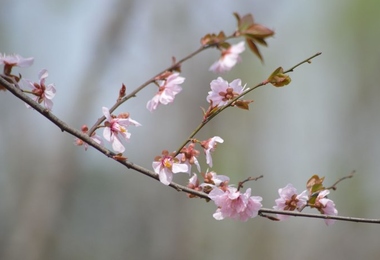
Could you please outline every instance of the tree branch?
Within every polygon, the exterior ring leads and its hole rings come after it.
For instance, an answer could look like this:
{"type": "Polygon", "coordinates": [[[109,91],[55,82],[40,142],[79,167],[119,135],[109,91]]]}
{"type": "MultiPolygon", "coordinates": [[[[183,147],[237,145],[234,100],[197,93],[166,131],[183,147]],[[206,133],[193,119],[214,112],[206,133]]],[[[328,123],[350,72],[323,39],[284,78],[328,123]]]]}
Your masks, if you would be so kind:
{"type": "MultiPolygon", "coordinates": [[[[8,82],[0,75],[0,85],[4,87],[17,97],[22,100],[33,108],[39,113],[45,117],[54,124],[61,129],[62,132],[66,131],[72,135],[82,140],[100,152],[108,157],[113,158],[116,154],[95,142],[86,134],[84,134],[80,131],[67,125],[64,121],[61,120],[57,117],[50,111],[45,108],[26,95],[17,87],[15,85],[8,82]]],[[[158,176],[156,173],[134,163],[124,160],[114,160],[120,163],[127,167],[135,170],[145,175],[154,179],[159,180],[158,176]]],[[[169,186],[177,190],[192,194],[197,196],[208,200],[209,198],[207,194],[193,190],[189,188],[176,183],[172,182],[169,186]]]]}
{"type": "MultiPolygon", "coordinates": [[[[100,145],[94,141],[86,134],[84,134],[80,131],[69,126],[63,121],[61,120],[48,110],[24,94],[16,84],[11,84],[0,75],[0,85],[4,87],[17,97],[29,105],[46,118],[58,127],[59,127],[63,133],[65,131],[89,144],[91,146],[108,157],[112,158],[116,161],[122,164],[128,168],[130,168],[156,180],[159,181],[159,177],[156,173],[136,164],[133,163],[126,160],[116,160],[116,154],[100,145]]],[[[258,211],[260,216],[271,219],[271,217],[264,214],[277,214],[288,215],[298,217],[329,219],[354,222],[367,223],[380,224],[380,219],[372,219],[337,216],[331,216],[316,214],[312,214],[289,211],[281,211],[263,208],[258,211]]],[[[176,190],[188,193],[209,201],[210,199],[206,193],[197,191],[173,182],[168,185],[176,190]]],[[[315,57],[321,54],[317,54],[296,65],[286,72],[291,71],[298,66],[306,62],[315,57]]],[[[353,173],[340,179],[329,188],[333,189],[341,180],[352,177],[353,173]]],[[[256,88],[264,84],[260,84],[255,87],[256,88]]],[[[191,55],[194,56],[196,52],[191,55]]]]}
{"type": "Polygon", "coordinates": [[[332,219],[336,220],[352,222],[365,223],[380,224],[380,219],[376,219],[358,218],[353,217],[337,216],[332,216],[317,214],[304,213],[291,211],[281,211],[263,208],[259,210],[259,214],[263,217],[267,217],[264,213],[272,214],[291,215],[289,216],[300,217],[313,218],[328,219],[332,219]]]}

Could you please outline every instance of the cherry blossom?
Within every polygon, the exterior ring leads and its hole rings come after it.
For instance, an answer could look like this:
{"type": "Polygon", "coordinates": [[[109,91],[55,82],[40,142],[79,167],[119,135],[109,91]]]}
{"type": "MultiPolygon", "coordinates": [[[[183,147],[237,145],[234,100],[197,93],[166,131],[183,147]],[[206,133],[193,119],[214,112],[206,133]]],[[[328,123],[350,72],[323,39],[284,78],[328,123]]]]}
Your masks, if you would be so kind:
{"type": "MultiPolygon", "coordinates": [[[[56,91],[54,84],[45,85],[45,81],[48,76],[48,72],[46,69],[42,69],[38,76],[40,80],[40,82],[38,83],[34,83],[30,81],[25,79],[21,79],[19,83],[19,86],[24,89],[28,88],[32,90],[31,93],[35,96],[34,100],[39,103],[43,102],[45,107],[49,110],[51,110],[54,102],[50,101],[55,97],[56,91]]],[[[31,109],[30,105],[26,104],[27,107],[31,109]]]]}
{"type": "MultiPolygon", "coordinates": [[[[202,185],[201,187],[199,184],[199,182],[197,174],[193,173],[193,175],[189,180],[188,185],[187,183],[187,187],[193,190],[199,191],[203,191],[202,185]]],[[[190,198],[193,198],[198,196],[189,193],[186,195],[190,198]]]]}
{"type": "Polygon", "coordinates": [[[158,174],[160,182],[164,184],[165,185],[169,185],[171,182],[173,178],[173,174],[181,172],[188,172],[188,165],[180,163],[178,158],[174,157],[167,152],[168,151],[163,151],[163,156],[161,157],[157,157],[154,162],[153,160],[152,166],[153,168],[155,173],[158,174]]]}
{"type": "Polygon", "coordinates": [[[13,66],[24,67],[28,67],[32,65],[34,61],[34,59],[33,57],[25,58],[17,54],[10,55],[2,54],[0,52],[0,64],[2,64],[6,67],[4,67],[4,71],[6,75],[9,75],[13,66]]]}
{"type": "Polygon", "coordinates": [[[201,145],[204,149],[204,151],[206,155],[206,162],[211,168],[213,165],[211,154],[215,149],[217,145],[217,143],[222,143],[225,141],[220,137],[218,135],[207,140],[201,142],[201,145]]]}
{"type": "Polygon", "coordinates": [[[237,44],[233,45],[232,45],[227,49],[226,50],[222,50],[222,54],[219,60],[214,63],[209,69],[209,70],[214,72],[217,73],[223,73],[232,69],[237,63],[241,61],[241,57],[238,55],[241,53],[245,50],[244,41],[241,42],[237,44]]]}
{"type": "Polygon", "coordinates": [[[230,180],[231,179],[227,176],[223,175],[219,175],[215,172],[211,171],[205,174],[204,179],[205,185],[210,185],[210,184],[214,187],[218,187],[223,185],[227,185],[230,180]]]}
{"type": "MultiPolygon", "coordinates": [[[[280,188],[278,191],[280,198],[276,199],[275,201],[277,205],[273,207],[276,210],[283,210],[294,211],[296,208],[299,212],[305,206],[306,206],[308,199],[308,195],[307,190],[305,190],[297,196],[297,191],[293,186],[292,184],[287,184],[284,188],[280,188]]],[[[277,217],[280,220],[285,220],[289,218],[289,216],[287,215],[282,215],[278,214],[277,217]]]]}
{"type": "Polygon", "coordinates": [[[197,175],[198,174],[193,173],[193,175],[189,180],[188,186],[186,187],[192,187],[190,188],[198,187],[199,185],[199,181],[197,175]]]}
{"type": "Polygon", "coordinates": [[[161,84],[160,85],[159,90],[153,98],[149,101],[148,102],[146,106],[149,111],[151,112],[156,109],[160,103],[164,105],[166,105],[173,102],[175,97],[178,93],[182,91],[182,87],[178,85],[183,83],[185,80],[185,78],[179,76],[179,73],[173,73],[161,84]]]}
{"type": "MultiPolygon", "coordinates": [[[[331,192],[328,190],[324,190],[319,193],[313,206],[318,209],[321,213],[322,214],[333,216],[337,216],[338,214],[338,212],[333,201],[327,198],[327,195],[331,192]]],[[[326,219],[324,220],[326,224],[326,225],[330,225],[334,223],[336,221],[332,219],[326,219]]]]}
{"type": "Polygon", "coordinates": [[[233,99],[243,93],[245,86],[244,87],[241,85],[241,81],[240,79],[236,79],[230,83],[227,82],[227,81],[220,77],[219,77],[215,80],[214,80],[210,83],[211,91],[208,92],[207,101],[213,105],[214,106],[218,106],[220,107],[225,105],[233,99]]]}
{"type": "Polygon", "coordinates": [[[257,216],[258,212],[262,206],[261,202],[262,198],[258,196],[251,196],[251,190],[252,189],[248,188],[245,193],[242,193],[234,187],[229,186],[224,190],[215,187],[209,194],[210,199],[214,201],[214,202],[218,208],[213,215],[214,219],[221,220],[227,218],[238,219],[236,220],[246,221],[250,218],[253,218],[257,216]]]}
{"type": "Polygon", "coordinates": [[[191,143],[187,146],[189,147],[183,147],[179,156],[181,163],[188,165],[188,172],[190,175],[191,171],[191,167],[193,164],[196,165],[198,172],[202,171],[201,170],[200,165],[196,157],[199,155],[199,151],[195,149],[194,150],[195,144],[193,143],[191,143]]]}
{"type": "MultiPolygon", "coordinates": [[[[78,146],[84,146],[85,151],[87,151],[88,147],[89,147],[88,143],[84,142],[82,139],[76,138],[74,144],[78,146]]],[[[101,136],[96,135],[96,133],[94,132],[91,137],[91,139],[100,145],[103,145],[103,140],[99,137],[101,136]]],[[[83,125],[81,128],[82,133],[86,134],[88,133],[88,129],[87,125],[83,125]]]]}
{"type": "Polygon", "coordinates": [[[121,142],[121,139],[128,140],[130,139],[131,133],[128,132],[127,129],[130,125],[141,126],[141,124],[136,121],[132,119],[128,115],[122,116],[124,115],[118,116],[120,117],[111,116],[108,108],[104,107],[103,106],[102,110],[106,120],[104,124],[105,126],[103,133],[103,136],[107,141],[112,143],[112,147],[115,152],[119,153],[123,153],[125,150],[125,148],[121,142]]]}

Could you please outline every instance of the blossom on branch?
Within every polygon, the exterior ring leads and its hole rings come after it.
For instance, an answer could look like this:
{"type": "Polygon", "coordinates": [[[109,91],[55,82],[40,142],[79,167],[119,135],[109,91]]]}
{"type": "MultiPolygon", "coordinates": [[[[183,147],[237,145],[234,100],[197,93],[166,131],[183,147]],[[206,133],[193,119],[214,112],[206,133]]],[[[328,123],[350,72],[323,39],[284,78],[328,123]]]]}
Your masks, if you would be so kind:
{"type": "Polygon", "coordinates": [[[244,87],[241,85],[241,81],[240,79],[236,79],[230,83],[227,82],[227,81],[220,77],[219,77],[215,80],[214,80],[210,83],[211,91],[208,92],[207,100],[210,104],[211,102],[214,108],[216,106],[220,107],[225,105],[232,100],[238,96],[243,93],[245,86],[244,87]]]}
{"type": "MultiPolygon", "coordinates": [[[[54,102],[50,101],[55,97],[56,91],[54,84],[45,85],[45,81],[48,76],[48,72],[46,69],[42,69],[38,76],[40,80],[40,82],[38,83],[34,83],[30,81],[25,79],[21,79],[19,83],[20,88],[24,88],[24,89],[28,88],[32,90],[29,92],[35,96],[34,100],[39,103],[43,102],[45,107],[49,110],[51,110],[54,102]]],[[[32,107],[28,104],[25,105],[29,108],[31,108],[32,107]]]]}
{"type": "Polygon", "coordinates": [[[166,105],[173,102],[175,97],[178,93],[182,91],[182,87],[178,85],[183,83],[185,79],[184,77],[180,77],[178,73],[173,73],[169,76],[168,76],[166,80],[159,86],[159,90],[153,98],[149,101],[148,102],[146,106],[149,111],[151,112],[156,109],[160,103],[164,105],[166,105]]]}
{"type": "Polygon", "coordinates": [[[221,52],[221,56],[219,60],[214,63],[209,69],[209,70],[214,72],[217,73],[223,73],[232,69],[237,63],[241,61],[241,57],[238,55],[241,53],[245,50],[245,45],[244,41],[241,42],[237,44],[233,45],[232,45],[227,49],[223,49],[221,52]]]}
{"type": "Polygon", "coordinates": [[[227,186],[230,179],[228,176],[223,175],[219,175],[215,172],[211,171],[204,174],[204,184],[201,184],[205,186],[209,185],[213,187],[227,186]]]}
{"type": "Polygon", "coordinates": [[[130,139],[131,133],[128,132],[127,128],[131,125],[137,126],[141,126],[141,124],[134,120],[130,118],[128,114],[122,114],[117,117],[111,115],[108,108],[104,107],[103,106],[102,110],[106,120],[104,124],[105,127],[103,132],[103,136],[107,141],[112,143],[112,147],[115,152],[119,153],[123,153],[125,150],[125,148],[121,142],[121,138],[128,141],[130,139]]]}
{"type": "Polygon", "coordinates": [[[214,219],[221,220],[227,218],[238,219],[236,220],[246,221],[250,218],[257,217],[258,213],[262,206],[261,202],[263,197],[255,196],[251,196],[251,190],[252,189],[248,188],[245,193],[242,193],[234,187],[228,186],[223,190],[219,188],[214,188],[208,195],[210,199],[214,201],[214,202],[218,208],[213,215],[214,219]]]}
{"type": "MultiPolygon", "coordinates": [[[[193,173],[193,176],[190,178],[188,183],[187,186],[189,188],[196,191],[203,191],[203,190],[202,186],[200,186],[197,174],[193,173]]],[[[186,195],[190,198],[194,198],[197,196],[189,193],[186,195]]]]}
{"type": "MultiPolygon", "coordinates": [[[[327,198],[327,195],[331,192],[328,190],[324,190],[320,192],[319,193],[314,203],[313,207],[317,208],[320,212],[322,214],[333,216],[337,216],[338,214],[338,212],[333,201],[327,198]]],[[[330,225],[334,223],[336,221],[332,219],[326,219],[324,220],[326,224],[326,225],[330,225]]]]}
{"type": "MultiPolygon", "coordinates": [[[[82,139],[76,138],[74,144],[78,146],[84,146],[85,151],[87,151],[88,147],[89,147],[88,143],[84,142],[82,139]]],[[[91,138],[94,141],[98,144],[101,145],[103,145],[103,141],[99,136],[95,134],[97,133],[93,132],[91,138]]],[[[82,133],[86,134],[88,133],[88,129],[87,125],[83,125],[81,128],[82,133]]]]}
{"type": "MultiPolygon", "coordinates": [[[[279,188],[278,192],[280,196],[281,197],[275,200],[276,204],[273,208],[276,210],[294,211],[296,209],[299,211],[303,209],[306,205],[308,200],[308,197],[307,190],[304,191],[298,195],[297,196],[297,191],[293,186],[292,184],[288,184],[283,188],[279,188]]],[[[277,217],[280,220],[285,220],[289,218],[289,216],[287,215],[282,215],[278,214],[277,217]]]]}
{"type": "Polygon", "coordinates": [[[211,168],[213,165],[211,154],[215,149],[217,145],[217,143],[223,143],[224,141],[221,137],[217,136],[216,136],[214,137],[213,137],[201,142],[201,145],[204,149],[204,151],[206,155],[206,162],[211,168]]]}
{"type": "Polygon", "coordinates": [[[6,75],[10,75],[12,68],[12,67],[16,66],[21,67],[28,67],[32,65],[34,61],[34,58],[32,57],[28,58],[24,58],[21,56],[17,54],[10,55],[2,54],[0,52],[0,64],[3,64],[4,66],[4,74],[6,75]]]}
{"type": "Polygon", "coordinates": [[[152,164],[155,173],[158,174],[160,182],[164,184],[165,185],[169,185],[171,182],[173,178],[173,174],[181,172],[187,173],[188,171],[188,165],[181,163],[180,162],[178,158],[174,157],[167,152],[169,151],[163,151],[161,156],[156,157],[152,164]]]}
{"type": "Polygon", "coordinates": [[[181,163],[188,165],[188,172],[190,175],[191,171],[191,167],[193,164],[196,165],[198,172],[202,171],[201,170],[200,165],[196,157],[199,155],[199,151],[195,149],[194,150],[195,144],[193,143],[191,143],[187,146],[189,147],[183,147],[180,152],[179,156],[181,163]]]}

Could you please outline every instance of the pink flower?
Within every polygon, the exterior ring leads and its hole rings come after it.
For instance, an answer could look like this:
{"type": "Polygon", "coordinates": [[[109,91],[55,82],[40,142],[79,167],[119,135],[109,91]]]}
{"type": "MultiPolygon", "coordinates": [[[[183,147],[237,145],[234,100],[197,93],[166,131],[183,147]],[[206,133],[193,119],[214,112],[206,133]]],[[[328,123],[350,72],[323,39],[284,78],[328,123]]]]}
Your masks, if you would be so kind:
{"type": "MultiPolygon", "coordinates": [[[[194,172],[193,175],[189,180],[189,184],[188,182],[187,187],[193,190],[198,191],[203,191],[203,190],[202,186],[199,185],[199,181],[197,176],[194,172]]],[[[196,195],[188,193],[187,195],[189,198],[193,198],[197,197],[196,195]]]]}
{"type": "MultiPolygon", "coordinates": [[[[78,146],[82,146],[83,145],[85,149],[86,152],[89,146],[88,143],[84,142],[82,139],[76,138],[74,144],[78,146]]],[[[103,140],[94,132],[91,137],[93,141],[94,141],[100,145],[104,146],[103,145],[103,140]]],[[[88,133],[88,129],[87,125],[83,125],[81,128],[82,133],[86,134],[88,133]]]]}
{"type": "Polygon", "coordinates": [[[195,149],[194,150],[195,144],[193,143],[191,143],[187,146],[189,147],[183,147],[180,152],[179,156],[181,163],[188,165],[188,172],[190,175],[191,171],[191,166],[194,164],[197,168],[199,173],[201,170],[200,165],[196,157],[199,155],[199,151],[195,149]]]}
{"type": "Polygon", "coordinates": [[[193,173],[193,175],[189,180],[188,186],[186,187],[197,187],[199,186],[199,182],[197,176],[197,174],[193,173]]]}
{"type": "MultiPolygon", "coordinates": [[[[318,209],[321,213],[322,214],[333,216],[337,216],[338,214],[338,212],[333,201],[327,198],[327,195],[330,193],[329,190],[322,190],[318,195],[315,202],[314,207],[318,209]]],[[[324,220],[326,224],[326,225],[330,225],[334,223],[336,221],[333,219],[326,219],[324,220]]]]}
{"type": "MultiPolygon", "coordinates": [[[[296,209],[299,211],[307,204],[308,198],[307,190],[303,191],[301,194],[297,195],[297,191],[296,190],[293,186],[292,184],[287,184],[284,188],[280,188],[278,191],[280,198],[276,199],[275,201],[277,205],[273,207],[276,210],[294,211],[296,209]]],[[[277,218],[281,220],[285,220],[289,218],[289,216],[287,215],[283,215],[277,214],[277,218]]]]}
{"type": "MultiPolygon", "coordinates": [[[[48,76],[48,71],[44,68],[39,74],[38,76],[40,80],[40,82],[38,83],[34,83],[30,81],[25,79],[21,79],[19,83],[20,87],[25,89],[26,88],[32,89],[31,93],[35,96],[34,100],[39,103],[40,103],[44,102],[44,106],[49,110],[51,110],[53,105],[52,99],[54,98],[56,91],[54,84],[45,85],[45,80],[48,76]]],[[[27,107],[30,108],[30,105],[26,104],[27,107]]]]}
{"type": "Polygon", "coordinates": [[[151,112],[157,108],[160,103],[166,105],[173,102],[175,97],[178,93],[182,91],[182,87],[178,86],[184,82],[185,78],[179,76],[179,73],[173,73],[167,78],[165,82],[160,85],[159,90],[153,98],[149,101],[148,102],[146,108],[151,112]]]}
{"type": "Polygon", "coordinates": [[[13,66],[24,67],[28,67],[32,65],[34,61],[34,58],[32,57],[28,58],[24,58],[21,56],[17,54],[9,55],[1,54],[0,52],[0,64],[4,64],[2,65],[13,67],[13,66]]]}
{"type": "Polygon", "coordinates": [[[252,189],[248,188],[245,193],[242,193],[235,188],[230,186],[224,191],[218,188],[214,188],[209,194],[210,199],[214,201],[214,202],[218,208],[213,215],[214,219],[221,220],[227,218],[237,219],[242,221],[246,221],[250,218],[253,218],[257,216],[258,212],[262,206],[261,202],[262,198],[258,196],[251,196],[251,190],[252,189]]]}
{"type": "Polygon", "coordinates": [[[237,63],[241,61],[241,57],[238,55],[241,53],[245,50],[244,41],[241,42],[237,44],[233,45],[232,45],[227,49],[222,51],[222,54],[219,60],[214,63],[209,69],[209,70],[214,72],[217,73],[223,73],[232,69],[237,63]]]}
{"type": "Polygon", "coordinates": [[[110,115],[108,108],[102,107],[103,113],[106,118],[104,131],[103,132],[103,136],[107,141],[112,143],[112,147],[115,152],[120,153],[124,153],[125,149],[121,142],[121,138],[125,140],[129,140],[131,135],[126,129],[131,125],[137,126],[141,126],[141,124],[134,120],[133,120],[127,116],[115,117],[110,115]]]}
{"type": "Polygon", "coordinates": [[[153,168],[155,173],[158,174],[160,182],[164,184],[165,185],[169,185],[171,182],[173,178],[173,174],[181,172],[188,172],[188,165],[179,163],[179,159],[172,156],[166,151],[164,151],[162,157],[160,157],[156,158],[152,165],[153,168]]]}
{"type": "Polygon", "coordinates": [[[210,83],[211,91],[208,92],[207,100],[210,104],[212,100],[212,106],[218,106],[220,107],[225,105],[233,99],[240,95],[244,91],[244,87],[241,85],[241,81],[240,79],[236,79],[230,83],[229,83],[219,76],[216,80],[214,80],[210,83]]]}
{"type": "Polygon", "coordinates": [[[211,154],[215,149],[217,145],[217,143],[222,143],[225,141],[220,137],[218,135],[207,140],[201,142],[201,145],[204,149],[204,151],[206,155],[206,162],[211,168],[213,164],[211,154]]]}
{"type": "Polygon", "coordinates": [[[219,175],[215,172],[211,171],[212,172],[207,172],[204,177],[204,181],[205,183],[201,185],[203,186],[207,186],[218,187],[222,185],[228,186],[227,185],[230,180],[231,179],[227,176],[223,175],[219,175]]]}
{"type": "MultiPolygon", "coordinates": [[[[82,140],[78,138],[76,138],[75,141],[75,145],[80,146],[84,146],[85,151],[87,151],[88,147],[89,147],[88,143],[87,143],[82,140]]],[[[100,145],[103,145],[103,142],[99,135],[93,135],[91,138],[97,143],[100,145]]]]}

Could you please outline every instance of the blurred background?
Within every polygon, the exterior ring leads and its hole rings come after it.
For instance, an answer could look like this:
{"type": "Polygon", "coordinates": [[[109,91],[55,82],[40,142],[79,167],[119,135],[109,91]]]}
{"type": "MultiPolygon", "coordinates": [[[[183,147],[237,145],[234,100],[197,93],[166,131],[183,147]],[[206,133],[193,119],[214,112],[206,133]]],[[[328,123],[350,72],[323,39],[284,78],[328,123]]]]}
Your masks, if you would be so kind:
{"type": "MultiPolygon", "coordinates": [[[[323,55],[291,72],[292,83],[284,88],[264,87],[252,92],[248,98],[255,100],[248,111],[229,109],[216,118],[196,136],[202,140],[218,134],[225,140],[214,154],[214,170],[220,174],[229,175],[233,184],[250,176],[265,175],[260,181],[245,184],[245,188],[252,187],[254,195],[262,196],[264,207],[271,208],[278,195],[276,190],[290,182],[302,192],[306,182],[314,173],[325,177],[327,186],[356,169],[355,177],[340,184],[330,196],[342,216],[380,218],[379,186],[380,152],[380,90],[378,80],[380,61],[379,0],[248,1],[205,1],[145,0],[141,1],[39,0],[0,0],[0,51],[36,58],[31,68],[17,70],[26,78],[37,80],[37,74],[43,67],[49,70],[48,83],[55,83],[57,91],[52,112],[78,130],[83,124],[92,125],[101,114],[101,106],[112,107],[122,83],[131,91],[170,64],[172,55],[180,59],[198,48],[200,38],[207,33],[217,33],[222,29],[229,35],[237,27],[232,12],[253,14],[257,22],[275,30],[276,35],[268,40],[269,48],[260,47],[265,61],[263,65],[249,50],[243,53],[241,63],[223,77],[229,81],[239,78],[250,87],[262,81],[278,66],[288,68],[321,50],[323,55]]],[[[0,92],[0,259],[40,260],[49,259],[92,259],[333,259],[380,259],[380,225],[339,222],[328,228],[322,220],[295,218],[280,223],[261,218],[252,219],[244,223],[231,220],[215,221],[212,216],[216,206],[198,199],[188,199],[184,193],[180,193],[138,173],[123,167],[92,149],[74,146],[74,138],[60,130],[8,92],[0,92]]],[[[175,150],[201,121],[201,107],[207,107],[206,98],[210,81],[218,76],[208,71],[209,66],[220,56],[218,51],[209,49],[183,65],[184,89],[170,106],[161,106],[152,114],[144,106],[157,90],[151,85],[116,112],[127,112],[144,126],[131,129],[132,136],[125,153],[129,160],[150,169],[153,158],[164,149],[175,150]]],[[[187,175],[176,175],[174,181],[186,184],[187,175]]]]}

